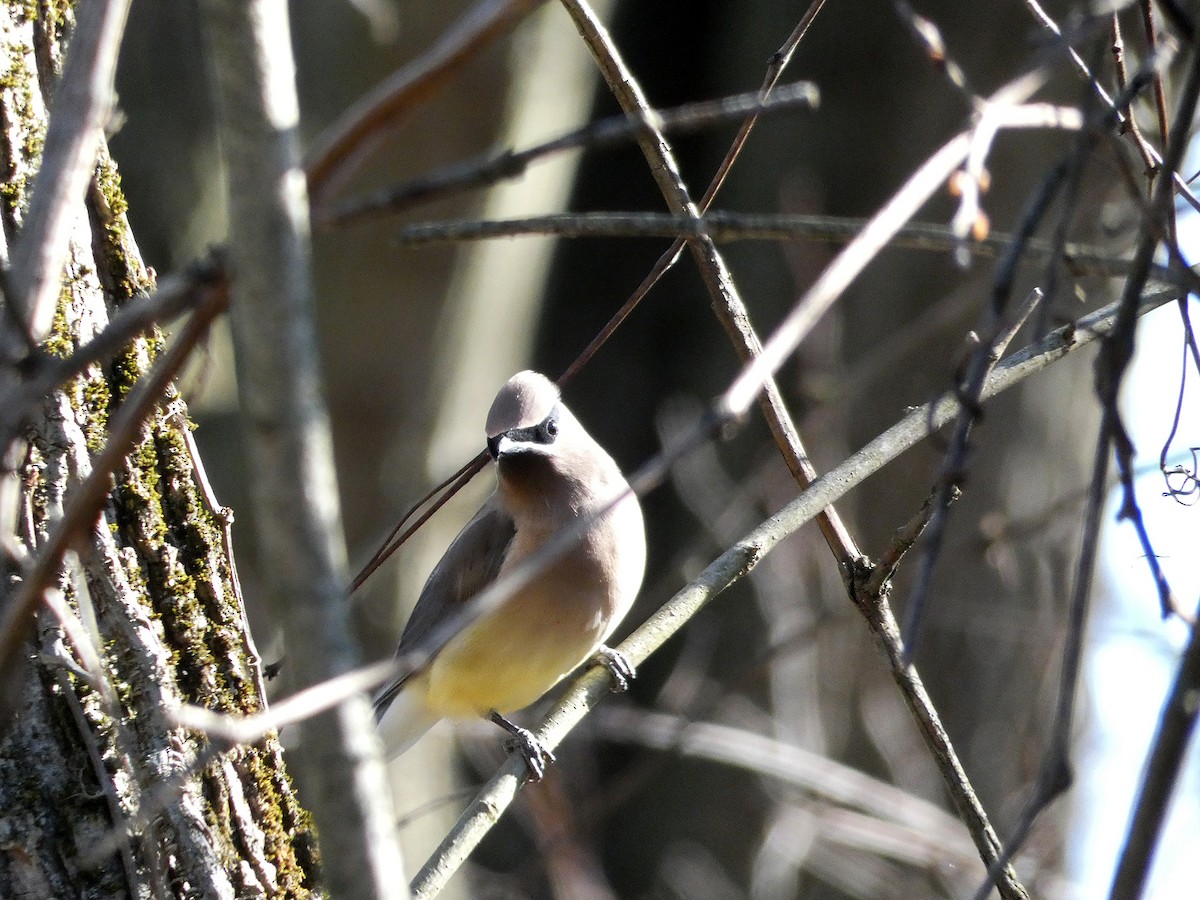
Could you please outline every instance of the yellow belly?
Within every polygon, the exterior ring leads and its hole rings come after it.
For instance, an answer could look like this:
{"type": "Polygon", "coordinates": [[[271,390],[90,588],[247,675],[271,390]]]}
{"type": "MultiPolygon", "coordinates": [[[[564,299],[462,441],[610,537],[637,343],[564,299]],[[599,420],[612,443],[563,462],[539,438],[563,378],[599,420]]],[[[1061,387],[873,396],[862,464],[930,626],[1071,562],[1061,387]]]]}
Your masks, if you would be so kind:
{"type": "Polygon", "coordinates": [[[511,600],[455,637],[438,653],[428,672],[426,705],[439,716],[456,717],[483,715],[494,709],[504,714],[529,706],[594,653],[603,637],[607,624],[592,610],[527,595],[511,600]]]}
{"type": "MultiPolygon", "coordinates": [[[[486,714],[493,709],[505,715],[530,705],[593,655],[631,606],[641,580],[645,545],[639,541],[624,549],[625,557],[617,561],[615,542],[592,540],[580,545],[539,573],[516,594],[450,640],[437,654],[422,678],[425,705],[435,716],[460,718],[486,714]]],[[[500,574],[503,574],[540,549],[550,535],[519,530],[500,574]]],[[[615,528],[642,531],[642,521],[635,500],[613,511],[615,528]]]]}

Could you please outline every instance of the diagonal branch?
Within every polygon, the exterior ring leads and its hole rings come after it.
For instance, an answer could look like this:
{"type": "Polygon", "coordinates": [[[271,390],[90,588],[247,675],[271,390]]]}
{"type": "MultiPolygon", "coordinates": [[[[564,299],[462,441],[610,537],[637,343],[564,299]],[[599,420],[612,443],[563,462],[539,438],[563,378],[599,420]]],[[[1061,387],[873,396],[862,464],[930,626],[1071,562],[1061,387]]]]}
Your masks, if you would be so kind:
{"type": "Polygon", "coordinates": [[[1133,812],[1132,821],[1120,858],[1109,900],[1135,900],[1142,895],[1176,783],[1200,709],[1194,699],[1200,691],[1200,628],[1193,624],[1190,637],[1169,696],[1164,706],[1133,812]]]}
{"type": "MultiPolygon", "coordinates": [[[[562,375],[558,381],[564,385],[587,363],[666,273],[677,263],[684,243],[681,230],[667,236],[676,237],[671,246],[660,257],[641,283],[609,321],[562,375]]],[[[759,94],[764,101],[771,96],[797,48],[824,5],[825,0],[811,0],[809,6],[783,45],[771,55],[759,94]]],[[[745,145],[758,119],[758,114],[750,114],[744,121],[699,203],[700,212],[708,210],[745,145]]]]}
{"type": "MultiPolygon", "coordinates": [[[[638,142],[671,212],[699,221],[700,211],[693,201],[684,183],[670,145],[654,120],[653,112],[633,74],[628,69],[603,25],[585,0],[561,0],[595,58],[611,90],[625,112],[643,123],[638,142]]],[[[762,348],[729,270],[711,237],[701,232],[686,241],[713,301],[714,310],[743,362],[758,357],[762,348]]],[[[793,477],[803,487],[811,483],[816,474],[772,375],[768,374],[761,382],[760,406],[777,445],[793,477]]],[[[844,574],[862,554],[835,510],[831,509],[821,515],[820,526],[844,574]]]]}

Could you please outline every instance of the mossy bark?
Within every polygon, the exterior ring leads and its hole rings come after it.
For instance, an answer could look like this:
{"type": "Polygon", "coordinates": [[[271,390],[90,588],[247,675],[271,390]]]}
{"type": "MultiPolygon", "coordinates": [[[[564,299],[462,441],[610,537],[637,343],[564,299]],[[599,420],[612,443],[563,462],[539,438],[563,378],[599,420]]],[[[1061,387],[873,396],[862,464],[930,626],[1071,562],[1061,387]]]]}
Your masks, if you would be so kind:
{"type": "MultiPolygon", "coordinates": [[[[232,713],[252,713],[263,706],[262,680],[228,553],[226,513],[206,499],[184,402],[170,395],[150,421],[120,471],[87,545],[61,575],[59,589],[68,612],[90,631],[110,692],[107,698],[87,676],[88,663],[60,616],[43,607],[19,685],[5,684],[17,712],[0,739],[0,897],[294,897],[314,892],[317,866],[313,830],[292,789],[276,738],[215,755],[195,771],[208,749],[205,737],[173,727],[167,709],[186,702],[232,713]],[[111,850],[97,852],[114,835],[129,835],[111,850]]],[[[154,335],[135,340],[116,358],[92,367],[45,401],[26,433],[17,472],[22,484],[16,540],[35,554],[104,440],[107,420],[153,363],[161,338],[154,335]]],[[[22,219],[39,161],[48,104],[74,21],[68,4],[6,0],[0,6],[0,213],[6,248],[20,238],[22,219]]],[[[129,228],[116,167],[103,149],[87,196],[76,203],[71,248],[47,353],[67,355],[104,327],[113,312],[153,289],[153,274],[144,266],[129,228]]],[[[18,574],[9,571],[0,589],[10,593],[18,574]]]]}

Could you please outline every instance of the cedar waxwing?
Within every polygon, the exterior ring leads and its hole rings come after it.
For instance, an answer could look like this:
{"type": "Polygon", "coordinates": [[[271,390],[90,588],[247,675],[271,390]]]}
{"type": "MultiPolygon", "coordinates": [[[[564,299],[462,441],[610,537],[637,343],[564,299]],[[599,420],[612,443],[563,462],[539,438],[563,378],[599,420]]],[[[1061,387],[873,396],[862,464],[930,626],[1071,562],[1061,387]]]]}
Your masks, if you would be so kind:
{"type": "Polygon", "coordinates": [[[506,572],[541,549],[557,533],[625,495],[610,510],[587,526],[578,542],[539,572],[522,588],[449,639],[419,671],[385,686],[375,698],[376,717],[388,760],[400,755],[441,718],[490,717],[516,738],[536,779],[552,756],[528,733],[503,717],[531,704],[592,656],[612,669],[619,688],[632,673],[626,661],[603,644],[631,607],[643,579],[646,549],[641,509],[615,462],[591,437],[561,401],[556,385],[538,373],[525,371],[513,376],[498,392],[486,420],[487,445],[498,471],[498,488],[462,530],[430,574],[400,640],[397,655],[405,653],[506,572]]]}

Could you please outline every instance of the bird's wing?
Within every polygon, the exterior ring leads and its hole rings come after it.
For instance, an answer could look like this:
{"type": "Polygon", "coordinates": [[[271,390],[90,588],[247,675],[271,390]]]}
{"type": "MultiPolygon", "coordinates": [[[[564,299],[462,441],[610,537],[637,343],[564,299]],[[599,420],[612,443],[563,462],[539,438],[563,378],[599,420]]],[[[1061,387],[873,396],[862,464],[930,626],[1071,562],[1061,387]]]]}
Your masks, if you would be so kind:
{"type": "MultiPolygon", "coordinates": [[[[400,639],[397,656],[415,647],[450,617],[459,613],[464,604],[495,580],[515,535],[515,525],[511,517],[501,509],[494,494],[459,533],[431,573],[426,582],[400,639]]],[[[377,693],[375,700],[376,717],[380,716],[402,686],[404,679],[400,678],[388,684],[377,693]]]]}

